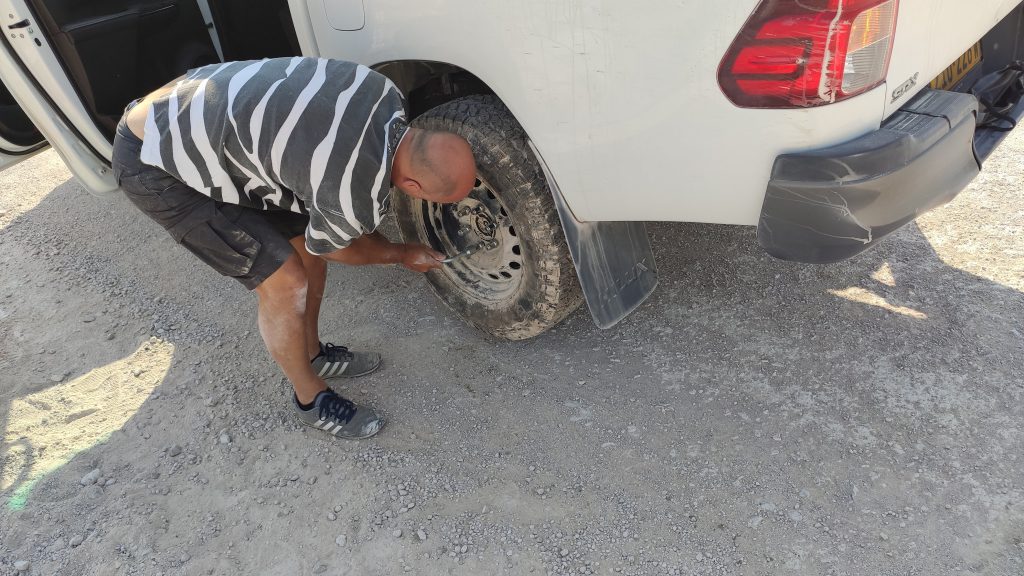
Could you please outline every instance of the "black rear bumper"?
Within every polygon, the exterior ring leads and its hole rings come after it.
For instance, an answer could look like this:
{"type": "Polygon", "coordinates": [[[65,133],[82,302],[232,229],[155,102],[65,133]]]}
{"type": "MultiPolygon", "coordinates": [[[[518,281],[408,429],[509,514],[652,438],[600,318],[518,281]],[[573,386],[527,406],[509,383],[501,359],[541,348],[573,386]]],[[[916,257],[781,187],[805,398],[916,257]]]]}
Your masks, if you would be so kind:
{"type": "Polygon", "coordinates": [[[809,263],[832,263],[854,256],[876,244],[879,240],[928,210],[950,201],[980,172],[980,162],[974,148],[978,102],[974,95],[927,90],[887,120],[879,130],[847,143],[825,149],[781,156],[776,160],[758,228],[758,240],[770,254],[781,259],[809,263]]]}

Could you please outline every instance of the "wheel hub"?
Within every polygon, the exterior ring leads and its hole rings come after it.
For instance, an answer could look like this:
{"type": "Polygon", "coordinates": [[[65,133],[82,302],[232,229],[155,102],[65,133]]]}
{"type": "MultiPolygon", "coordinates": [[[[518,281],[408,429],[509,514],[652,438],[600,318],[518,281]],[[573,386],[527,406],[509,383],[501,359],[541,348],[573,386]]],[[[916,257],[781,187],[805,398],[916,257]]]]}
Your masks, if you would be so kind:
{"type": "Polygon", "coordinates": [[[514,227],[503,204],[485,183],[480,180],[468,196],[459,203],[444,205],[426,202],[424,209],[425,222],[432,247],[451,256],[473,247],[480,247],[474,253],[456,260],[445,266],[442,272],[456,277],[456,284],[477,300],[494,301],[508,297],[520,286],[524,277],[522,247],[514,227]]]}
{"type": "Polygon", "coordinates": [[[478,234],[485,237],[490,238],[494,237],[497,225],[487,214],[478,214],[475,219],[475,224],[478,234]]]}

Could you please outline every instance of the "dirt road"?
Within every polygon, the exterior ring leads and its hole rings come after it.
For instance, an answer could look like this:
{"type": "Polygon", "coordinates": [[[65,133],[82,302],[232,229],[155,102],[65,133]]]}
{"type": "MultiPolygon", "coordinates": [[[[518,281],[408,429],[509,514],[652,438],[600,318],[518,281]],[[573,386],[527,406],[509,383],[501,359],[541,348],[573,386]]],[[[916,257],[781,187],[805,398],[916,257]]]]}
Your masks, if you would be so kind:
{"type": "Polygon", "coordinates": [[[0,174],[0,574],[240,574],[636,574],[1017,575],[1024,571],[1024,135],[1019,132],[993,157],[983,175],[957,201],[905,229],[878,249],[843,265],[814,267],[775,262],[760,252],[752,229],[689,225],[651,225],[663,281],[654,299],[615,330],[599,332],[582,310],[552,333],[518,344],[491,342],[453,318],[417,275],[398,268],[332,269],[324,315],[325,340],[384,352],[385,369],[344,387],[351,396],[383,408],[391,422],[378,438],[360,443],[335,442],[292,421],[286,384],[264,351],[256,330],[253,295],[202,267],[120,197],[102,201],[83,193],[51,151],[0,174]]]}

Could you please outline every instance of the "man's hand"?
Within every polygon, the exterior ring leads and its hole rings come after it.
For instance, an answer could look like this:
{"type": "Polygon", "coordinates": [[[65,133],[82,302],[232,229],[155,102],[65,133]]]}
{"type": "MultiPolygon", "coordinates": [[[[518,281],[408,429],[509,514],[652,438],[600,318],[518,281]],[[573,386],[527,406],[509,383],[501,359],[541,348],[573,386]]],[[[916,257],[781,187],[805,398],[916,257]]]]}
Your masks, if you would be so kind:
{"type": "Polygon", "coordinates": [[[429,270],[441,268],[443,265],[441,261],[446,257],[442,254],[426,246],[414,244],[405,244],[405,253],[402,260],[402,265],[411,270],[423,273],[428,272],[429,270]]]}

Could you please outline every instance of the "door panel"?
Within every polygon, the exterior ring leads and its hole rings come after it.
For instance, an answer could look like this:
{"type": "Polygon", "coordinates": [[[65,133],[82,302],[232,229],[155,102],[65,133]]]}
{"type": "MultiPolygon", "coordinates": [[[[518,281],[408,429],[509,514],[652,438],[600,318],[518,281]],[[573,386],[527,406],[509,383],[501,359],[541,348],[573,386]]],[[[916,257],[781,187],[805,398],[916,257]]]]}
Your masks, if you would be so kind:
{"type": "Polygon", "coordinates": [[[88,107],[45,31],[45,27],[29,4],[29,0],[0,0],[0,20],[9,33],[0,36],[0,77],[32,122],[61,156],[71,171],[88,190],[96,195],[114,192],[118,188],[110,173],[111,139],[101,128],[94,115],[88,107]]]}
{"type": "Polygon", "coordinates": [[[102,132],[110,139],[126,103],[149,92],[191,68],[215,62],[219,60],[195,0],[103,0],[91,2],[76,0],[28,0],[31,10],[36,16],[85,106],[102,132]]]}
{"type": "MultiPolygon", "coordinates": [[[[116,126],[126,104],[184,74],[188,69],[221,61],[197,0],[0,0],[0,23],[10,31],[0,37],[0,77],[7,83],[27,114],[81,182],[94,194],[112,193],[118,188],[110,172],[111,144],[116,126]]],[[[226,37],[233,57],[257,58],[298,53],[298,44],[286,0],[207,0],[222,39],[226,37]]]]}
{"type": "Polygon", "coordinates": [[[287,0],[208,0],[209,5],[221,44],[225,60],[230,61],[292,56],[300,55],[300,50],[287,0]]]}

